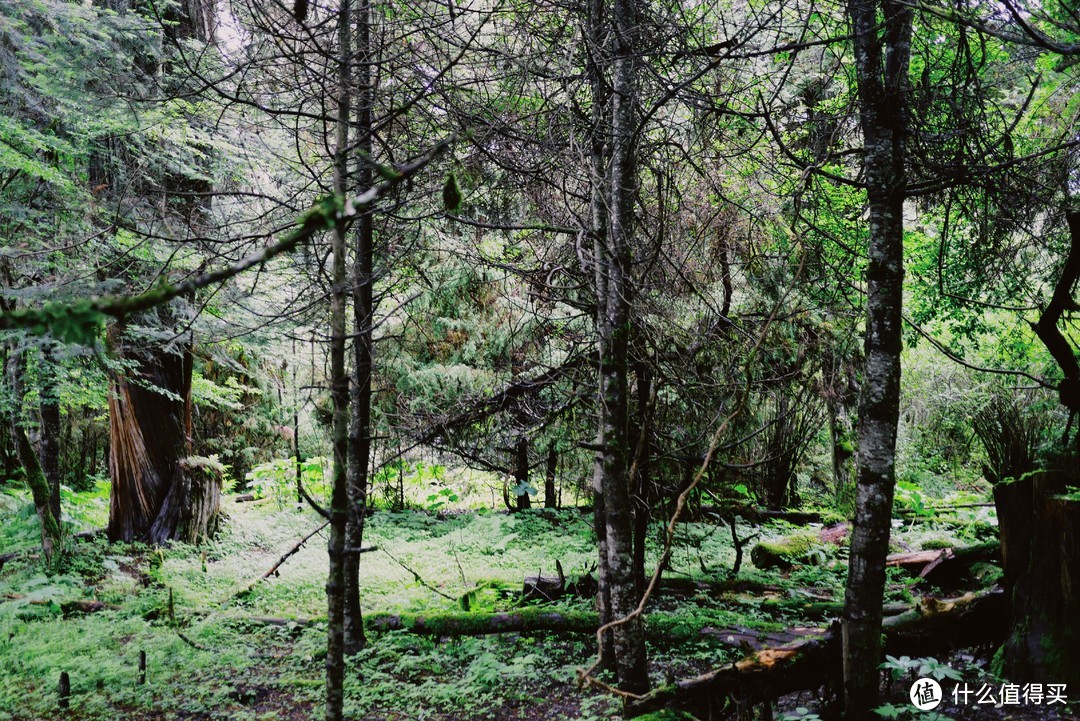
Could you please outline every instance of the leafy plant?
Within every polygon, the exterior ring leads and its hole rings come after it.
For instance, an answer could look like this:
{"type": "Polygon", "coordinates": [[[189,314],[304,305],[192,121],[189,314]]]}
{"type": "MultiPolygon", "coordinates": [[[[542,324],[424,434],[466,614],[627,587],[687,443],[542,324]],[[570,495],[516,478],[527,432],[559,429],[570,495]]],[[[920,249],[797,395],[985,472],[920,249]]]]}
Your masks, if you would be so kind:
{"type": "Polygon", "coordinates": [[[893,681],[899,680],[908,674],[919,678],[930,677],[940,681],[946,678],[959,681],[963,678],[959,672],[931,657],[923,657],[913,658],[906,656],[895,657],[890,655],[886,655],[886,661],[878,667],[889,672],[893,681]]]}
{"type": "Polygon", "coordinates": [[[920,721],[952,721],[951,718],[935,711],[920,711],[911,705],[898,706],[891,703],[886,703],[874,709],[874,712],[883,718],[890,719],[916,718],[920,721]]]}
{"type": "MultiPolygon", "coordinates": [[[[275,498],[281,506],[296,497],[296,458],[274,460],[257,466],[247,473],[247,488],[257,498],[275,498]]],[[[324,474],[324,466],[326,459],[322,457],[314,457],[303,460],[300,464],[301,472],[301,480],[306,490],[315,497],[325,497],[328,493],[329,487],[324,474]]]]}

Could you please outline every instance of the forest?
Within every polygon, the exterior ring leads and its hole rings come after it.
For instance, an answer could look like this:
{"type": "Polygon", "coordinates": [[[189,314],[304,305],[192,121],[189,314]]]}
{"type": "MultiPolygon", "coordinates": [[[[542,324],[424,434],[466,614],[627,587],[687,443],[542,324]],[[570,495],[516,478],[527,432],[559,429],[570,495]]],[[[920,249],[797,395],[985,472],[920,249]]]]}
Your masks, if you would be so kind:
{"type": "Polygon", "coordinates": [[[0,719],[581,720],[1073,719],[1080,705],[1080,3],[1065,0],[0,0],[0,719]]]}

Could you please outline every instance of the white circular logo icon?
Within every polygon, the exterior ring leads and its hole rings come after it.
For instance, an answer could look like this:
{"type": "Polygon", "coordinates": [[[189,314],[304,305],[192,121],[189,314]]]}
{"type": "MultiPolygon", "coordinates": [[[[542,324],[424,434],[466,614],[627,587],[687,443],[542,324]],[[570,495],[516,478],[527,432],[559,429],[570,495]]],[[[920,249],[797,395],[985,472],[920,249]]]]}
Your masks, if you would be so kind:
{"type": "Polygon", "coordinates": [[[920,678],[912,686],[910,690],[910,699],[912,704],[921,711],[925,711],[935,709],[943,700],[941,685],[935,680],[928,678],[920,678]]]}

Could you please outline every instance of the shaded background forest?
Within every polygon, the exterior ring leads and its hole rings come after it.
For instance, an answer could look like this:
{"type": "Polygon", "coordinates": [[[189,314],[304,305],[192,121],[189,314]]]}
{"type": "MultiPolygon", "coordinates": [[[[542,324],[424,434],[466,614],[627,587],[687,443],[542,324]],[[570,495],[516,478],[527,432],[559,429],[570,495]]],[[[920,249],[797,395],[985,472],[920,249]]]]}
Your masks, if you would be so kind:
{"type": "MultiPolygon", "coordinates": [[[[589,507],[600,623],[630,614],[673,545],[660,526],[678,509],[690,521],[718,512],[742,557],[741,520],[796,508],[885,533],[852,548],[881,567],[867,633],[877,639],[891,514],[935,517],[935,505],[997,503],[1005,576],[1015,618],[1037,619],[1005,657],[1015,679],[1061,667],[1076,680],[1076,650],[1023,651],[1031,637],[1080,641],[1066,580],[1076,547],[1080,383],[1073,293],[1080,270],[1075,86],[1080,24],[1068,2],[911,8],[897,3],[486,3],[157,2],[0,2],[0,273],[4,375],[0,398],[4,512],[25,517],[5,532],[12,556],[40,544],[43,565],[59,574],[80,561],[71,533],[101,525],[107,499],[109,541],[208,543],[221,524],[221,492],[312,504],[330,525],[327,718],[340,718],[343,658],[364,648],[365,519],[378,511],[589,507]],[[896,443],[873,436],[874,402],[896,443]],[[879,375],[878,352],[895,356],[897,376],[879,375]],[[883,510],[857,487],[882,488],[883,510]]],[[[616,627],[604,651],[620,689],[643,694],[650,686],[644,628],[638,619],[616,627]]],[[[867,646],[872,692],[845,676],[849,715],[876,705],[878,640],[867,646]]],[[[847,579],[848,604],[863,608],[856,581],[847,579]]]]}

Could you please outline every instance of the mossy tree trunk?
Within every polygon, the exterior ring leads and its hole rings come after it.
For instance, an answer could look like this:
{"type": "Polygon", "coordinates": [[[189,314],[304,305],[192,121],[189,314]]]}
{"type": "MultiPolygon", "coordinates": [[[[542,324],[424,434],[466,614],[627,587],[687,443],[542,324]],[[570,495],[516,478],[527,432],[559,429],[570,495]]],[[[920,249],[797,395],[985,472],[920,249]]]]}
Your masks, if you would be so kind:
{"type": "Polygon", "coordinates": [[[895,454],[899,407],[902,334],[903,243],[903,205],[906,189],[909,74],[913,10],[895,0],[848,0],[847,13],[851,27],[861,128],[864,143],[863,172],[869,207],[869,229],[864,370],[859,404],[857,486],[843,624],[843,661],[845,712],[849,719],[867,718],[878,700],[881,651],[880,630],[895,478],[895,454]]]}
{"type": "MultiPolygon", "coordinates": [[[[332,432],[333,464],[329,518],[328,558],[329,564],[326,586],[327,608],[326,702],[325,721],[343,720],[345,656],[346,566],[348,515],[349,377],[345,368],[347,286],[346,263],[346,221],[339,216],[331,237],[332,261],[330,307],[330,380],[332,403],[332,432]]],[[[351,0],[340,0],[336,13],[338,47],[334,152],[334,194],[343,203],[349,189],[349,130],[352,107],[351,87],[353,80],[353,49],[352,26],[354,9],[351,0]]]]}
{"type": "MultiPolygon", "coordinates": [[[[25,479],[30,489],[36,512],[39,518],[42,541],[42,552],[48,566],[53,566],[61,549],[61,531],[58,486],[55,495],[43,470],[41,459],[28,436],[19,410],[24,394],[25,357],[14,341],[9,340],[1,344],[4,378],[9,385],[14,404],[11,413],[4,418],[7,431],[0,431],[0,435],[6,435],[10,438],[12,454],[24,471],[25,479]]],[[[0,311],[11,311],[14,305],[4,299],[0,299],[0,311]]],[[[10,282],[5,271],[5,281],[10,282]]]]}
{"type": "Polygon", "coordinates": [[[24,470],[27,483],[30,488],[36,512],[39,518],[41,528],[42,552],[48,566],[52,566],[61,548],[61,528],[58,516],[53,513],[50,501],[50,488],[38,456],[29,439],[24,428],[13,424],[12,431],[18,456],[24,470]]]}

